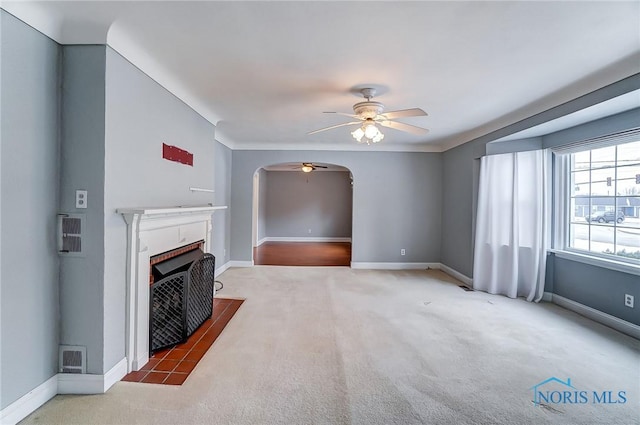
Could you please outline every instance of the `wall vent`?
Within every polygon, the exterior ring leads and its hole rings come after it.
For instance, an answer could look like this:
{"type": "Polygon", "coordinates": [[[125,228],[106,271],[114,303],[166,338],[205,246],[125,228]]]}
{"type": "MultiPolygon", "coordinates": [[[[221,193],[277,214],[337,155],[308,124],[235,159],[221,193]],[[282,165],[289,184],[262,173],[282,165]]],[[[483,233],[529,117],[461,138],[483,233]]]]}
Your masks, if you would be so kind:
{"type": "Polygon", "coordinates": [[[83,238],[85,223],[85,214],[68,214],[58,214],[58,253],[62,255],[72,255],[79,256],[83,255],[83,238]]]}
{"type": "Polygon", "coordinates": [[[63,373],[86,374],[86,346],[59,345],[59,372],[63,373]]]}

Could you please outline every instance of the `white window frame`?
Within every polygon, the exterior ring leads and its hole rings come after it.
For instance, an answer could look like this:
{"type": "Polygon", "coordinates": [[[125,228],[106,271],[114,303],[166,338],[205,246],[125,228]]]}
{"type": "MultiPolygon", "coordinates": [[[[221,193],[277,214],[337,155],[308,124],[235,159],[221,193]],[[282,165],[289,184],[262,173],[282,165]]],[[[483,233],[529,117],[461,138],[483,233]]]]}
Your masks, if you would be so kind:
{"type": "Polygon", "coordinates": [[[570,154],[587,150],[592,150],[604,147],[622,144],[627,142],[640,140],[640,128],[628,131],[580,142],[552,150],[554,162],[553,171],[553,196],[554,200],[552,252],[558,257],[596,266],[632,274],[640,276],[640,264],[638,260],[577,249],[568,246],[569,237],[570,209],[570,154]]]}

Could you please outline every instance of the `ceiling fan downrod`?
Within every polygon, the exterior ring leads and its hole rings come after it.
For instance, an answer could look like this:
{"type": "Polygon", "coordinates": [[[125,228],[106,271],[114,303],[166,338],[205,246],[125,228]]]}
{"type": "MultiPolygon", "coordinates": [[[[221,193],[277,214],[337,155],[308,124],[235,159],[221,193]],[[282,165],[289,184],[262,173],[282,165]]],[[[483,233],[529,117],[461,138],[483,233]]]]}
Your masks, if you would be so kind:
{"type": "Polygon", "coordinates": [[[374,88],[364,88],[361,90],[362,96],[368,100],[366,101],[369,101],[374,97],[376,93],[376,89],[374,88]]]}

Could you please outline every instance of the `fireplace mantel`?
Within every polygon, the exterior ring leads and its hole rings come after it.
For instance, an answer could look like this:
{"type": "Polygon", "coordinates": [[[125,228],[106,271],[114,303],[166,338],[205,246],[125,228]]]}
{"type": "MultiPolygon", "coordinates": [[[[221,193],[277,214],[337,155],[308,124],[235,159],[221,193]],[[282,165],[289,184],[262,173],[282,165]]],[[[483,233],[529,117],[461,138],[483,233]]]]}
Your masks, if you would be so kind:
{"type": "Polygon", "coordinates": [[[212,225],[211,215],[216,211],[226,209],[228,206],[205,206],[142,207],[117,209],[116,212],[122,215],[127,225],[127,286],[126,351],[128,372],[138,370],[148,362],[149,356],[149,278],[150,257],[198,241],[204,241],[204,252],[210,252],[212,225]]]}
{"type": "Polygon", "coordinates": [[[116,211],[124,216],[143,215],[150,217],[154,217],[172,215],[187,215],[211,212],[222,209],[226,209],[228,206],[215,206],[208,205],[204,206],[184,206],[162,207],[148,207],[126,208],[119,209],[116,211]]]}

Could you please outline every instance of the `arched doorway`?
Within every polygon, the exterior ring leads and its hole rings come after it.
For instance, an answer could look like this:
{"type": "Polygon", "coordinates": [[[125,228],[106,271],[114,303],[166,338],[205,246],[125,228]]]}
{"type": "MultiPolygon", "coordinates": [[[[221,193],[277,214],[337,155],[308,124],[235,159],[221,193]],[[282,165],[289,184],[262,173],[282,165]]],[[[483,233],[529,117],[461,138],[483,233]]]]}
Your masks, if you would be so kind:
{"type": "Polygon", "coordinates": [[[323,163],[290,162],[265,166],[255,171],[253,183],[253,222],[252,226],[253,258],[254,265],[343,266],[350,266],[351,258],[351,242],[353,214],[353,179],[350,170],[339,165],[323,163]]]}

